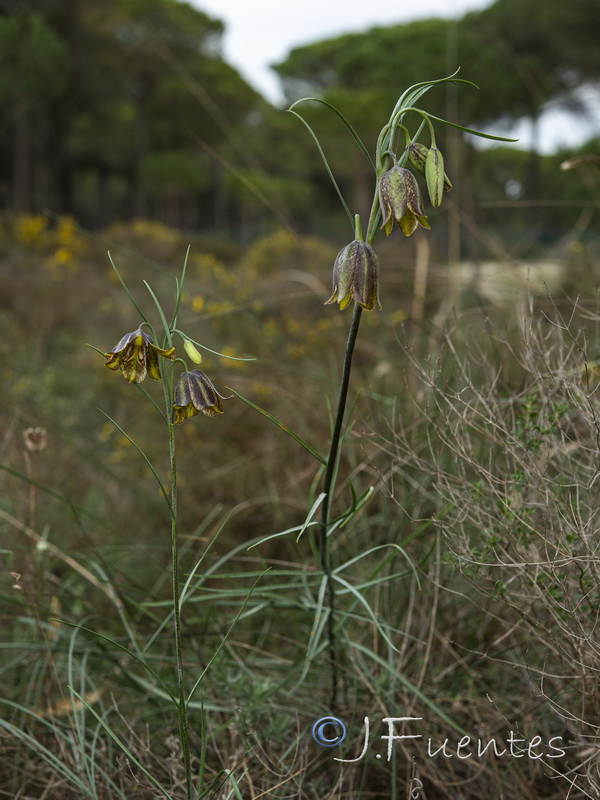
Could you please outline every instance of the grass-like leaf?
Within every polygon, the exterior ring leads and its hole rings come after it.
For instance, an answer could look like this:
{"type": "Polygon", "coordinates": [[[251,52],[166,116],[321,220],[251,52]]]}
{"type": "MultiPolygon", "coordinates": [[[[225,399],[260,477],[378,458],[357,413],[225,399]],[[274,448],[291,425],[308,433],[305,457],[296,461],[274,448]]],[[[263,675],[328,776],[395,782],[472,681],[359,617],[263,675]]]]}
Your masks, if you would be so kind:
{"type": "Polygon", "coordinates": [[[113,269],[127,296],[130,301],[143,320],[148,324],[150,324],[149,321],[132,294],[126,284],[114,262],[111,254],[109,251],[108,256],[113,269]]]}
{"type": "Polygon", "coordinates": [[[98,632],[79,624],[62,619],[51,620],[87,633],[109,644],[113,647],[125,653],[131,658],[140,664],[163,688],[170,700],[176,705],[178,701],[169,688],[160,677],[143,658],[115,640],[98,632]]]}
{"type": "Polygon", "coordinates": [[[294,111],[290,108],[288,113],[291,113],[299,119],[305,126],[314,140],[327,172],[344,209],[349,219],[353,230],[354,230],[354,216],[351,212],[345,200],[329,164],[316,134],[309,124],[298,112],[294,111]]]}
{"type": "Polygon", "coordinates": [[[437,117],[431,114],[428,114],[429,118],[476,136],[496,141],[507,142],[517,142],[520,140],[484,133],[484,132],[469,128],[442,118],[437,117]]]}
{"type": "Polygon", "coordinates": [[[182,338],[187,339],[195,345],[212,354],[221,358],[237,361],[255,361],[256,357],[241,357],[228,355],[212,349],[190,337],[188,334],[185,334],[177,328],[173,328],[173,333],[178,333],[182,338]]]}
{"type": "Polygon", "coordinates": [[[189,705],[197,688],[224,646],[240,617],[258,582],[269,570],[267,567],[256,579],[253,585],[248,591],[244,600],[227,631],[220,641],[218,646],[203,671],[197,679],[189,693],[185,705],[189,705]]]}
{"type": "MultiPolygon", "coordinates": [[[[398,670],[394,668],[394,677],[425,705],[433,711],[438,717],[460,733],[467,736],[471,735],[455,722],[452,718],[448,716],[440,706],[428,697],[410,681],[398,670]]],[[[349,646],[365,655],[371,660],[378,664],[387,671],[390,669],[390,665],[379,655],[360,643],[354,641],[348,640],[349,646]]]]}
{"type": "Polygon", "coordinates": [[[110,726],[95,710],[72,686],[67,687],[79,701],[96,719],[102,727],[125,754],[130,761],[137,766],[140,770],[161,793],[168,800],[173,800],[172,795],[162,785],[136,757],[110,726]]]}
{"type": "Polygon", "coordinates": [[[171,515],[174,513],[169,495],[162,482],[155,468],[150,460],[139,446],[113,418],[101,409],[98,409],[119,431],[134,447],[142,457],[148,466],[156,480],[157,481],[171,515]]]}
{"type": "Polygon", "coordinates": [[[172,318],[170,325],[168,327],[169,330],[174,330],[177,324],[177,318],[181,303],[187,270],[187,266],[191,247],[188,246],[185,257],[180,278],[176,278],[176,300],[172,318]]]}
{"type": "Polygon", "coordinates": [[[292,112],[295,106],[303,102],[312,101],[320,103],[334,112],[341,120],[346,127],[357,144],[359,148],[369,163],[373,170],[375,170],[375,164],[368,150],[362,141],[360,137],[354,128],[344,115],[334,106],[325,100],[315,97],[306,97],[298,100],[293,103],[288,110],[288,111],[292,112]]]}
{"type": "Polygon", "coordinates": [[[172,346],[172,335],[161,304],[158,298],[152,288],[146,280],[143,281],[155,304],[162,324],[165,331],[166,344],[167,348],[172,346]]]}
{"type": "Polygon", "coordinates": [[[0,718],[0,728],[4,729],[7,733],[17,741],[22,742],[28,749],[37,754],[49,765],[55,770],[57,774],[67,781],[80,793],[79,797],[89,797],[97,800],[96,792],[91,789],[81,779],[78,774],[65,765],[62,759],[58,757],[42,744],[36,737],[7,721],[0,718]]]}
{"type": "Polygon", "coordinates": [[[237,397],[249,406],[266,417],[284,432],[292,438],[298,443],[322,464],[326,467],[327,461],[318,453],[319,452],[287,426],[271,414],[234,390],[227,386],[228,390],[233,392],[237,397]]]}

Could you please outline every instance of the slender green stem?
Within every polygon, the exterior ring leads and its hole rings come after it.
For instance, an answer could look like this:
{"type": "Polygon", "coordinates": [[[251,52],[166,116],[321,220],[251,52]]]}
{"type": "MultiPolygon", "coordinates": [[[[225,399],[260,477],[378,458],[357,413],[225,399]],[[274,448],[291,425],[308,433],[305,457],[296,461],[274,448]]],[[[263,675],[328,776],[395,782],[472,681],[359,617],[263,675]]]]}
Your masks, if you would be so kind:
{"type": "Polygon", "coordinates": [[[180,593],[179,576],[177,514],[177,484],[176,451],[174,427],[172,423],[172,394],[170,388],[171,381],[164,379],[163,384],[165,392],[169,446],[170,470],[170,490],[172,574],[173,613],[175,641],[177,682],[178,686],[177,699],[181,747],[183,755],[186,780],[187,800],[193,800],[193,794],[191,760],[189,737],[188,714],[185,691],[182,649],[180,593]]]}
{"type": "Polygon", "coordinates": [[[353,316],[350,328],[346,347],[339,393],[337,411],[333,430],[323,487],[324,498],[321,511],[321,520],[319,546],[321,561],[321,566],[327,579],[328,604],[329,608],[327,626],[332,683],[331,694],[331,709],[335,708],[337,702],[338,684],[338,664],[336,654],[334,625],[335,621],[335,595],[333,577],[331,569],[327,539],[327,535],[330,517],[331,503],[331,497],[333,490],[339,450],[342,436],[342,430],[347,398],[354,349],[363,309],[355,303],[353,316]]]}
{"type": "MultiPolygon", "coordinates": [[[[323,485],[324,498],[321,510],[321,520],[319,534],[319,546],[321,566],[327,581],[327,597],[328,607],[327,630],[331,671],[331,708],[334,709],[337,703],[338,687],[338,661],[336,651],[335,626],[335,593],[333,575],[331,568],[327,535],[330,521],[331,504],[338,464],[338,455],[342,440],[342,431],[347,399],[354,351],[362,314],[362,307],[355,303],[345,351],[336,413],[323,485]]],[[[368,222],[366,242],[371,245],[377,233],[377,227],[380,217],[378,194],[376,189],[368,222]]],[[[355,234],[357,239],[362,239],[362,233],[360,219],[357,214],[355,218],[355,234]]],[[[380,161],[379,152],[376,159],[380,161]]]]}

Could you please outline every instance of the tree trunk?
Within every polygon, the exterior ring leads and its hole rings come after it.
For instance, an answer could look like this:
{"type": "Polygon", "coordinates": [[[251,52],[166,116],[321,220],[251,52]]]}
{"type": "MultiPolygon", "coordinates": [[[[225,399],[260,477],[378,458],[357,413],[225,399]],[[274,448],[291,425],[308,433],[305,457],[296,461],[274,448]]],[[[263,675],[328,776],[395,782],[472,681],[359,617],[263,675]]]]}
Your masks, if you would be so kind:
{"type": "Polygon", "coordinates": [[[29,118],[24,104],[18,102],[15,108],[13,122],[14,129],[13,152],[13,183],[12,187],[13,207],[16,212],[30,211],[30,171],[31,149],[31,131],[29,118]]]}

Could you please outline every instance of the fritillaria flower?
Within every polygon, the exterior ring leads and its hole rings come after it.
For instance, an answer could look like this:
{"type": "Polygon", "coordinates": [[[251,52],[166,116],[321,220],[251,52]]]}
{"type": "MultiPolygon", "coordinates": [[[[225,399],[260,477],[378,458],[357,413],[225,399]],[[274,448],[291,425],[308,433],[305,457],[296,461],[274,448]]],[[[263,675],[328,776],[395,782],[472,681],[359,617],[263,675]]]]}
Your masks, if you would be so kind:
{"type": "Polygon", "coordinates": [[[383,219],[382,227],[388,236],[391,233],[395,219],[405,236],[411,235],[420,223],[426,229],[430,229],[423,207],[421,195],[415,175],[409,170],[396,164],[382,176],[379,183],[379,198],[383,219]]]}
{"type": "Polygon", "coordinates": [[[161,380],[158,355],[174,360],[175,348],[162,349],[156,346],[151,336],[140,329],[125,335],[115,346],[111,352],[105,354],[106,359],[105,366],[112,370],[120,369],[127,381],[139,383],[148,375],[152,379],[161,380]]]}
{"type": "Polygon", "coordinates": [[[342,310],[353,300],[366,310],[372,310],[376,303],[380,306],[378,294],[379,278],[379,261],[374,249],[364,241],[356,239],[340,251],[335,260],[333,270],[333,291],[331,296],[325,304],[337,302],[342,310]]]}
{"type": "Polygon", "coordinates": [[[220,395],[206,374],[198,369],[183,373],[179,376],[175,389],[173,411],[173,424],[180,424],[186,419],[196,415],[201,412],[208,416],[212,416],[223,413],[221,400],[229,398],[220,395]]]}
{"type": "Polygon", "coordinates": [[[430,199],[433,206],[437,208],[441,205],[442,197],[442,190],[446,192],[452,190],[452,184],[444,170],[444,162],[442,154],[436,146],[429,148],[418,142],[412,142],[410,146],[408,155],[410,163],[415,167],[419,173],[425,175],[430,199]]]}

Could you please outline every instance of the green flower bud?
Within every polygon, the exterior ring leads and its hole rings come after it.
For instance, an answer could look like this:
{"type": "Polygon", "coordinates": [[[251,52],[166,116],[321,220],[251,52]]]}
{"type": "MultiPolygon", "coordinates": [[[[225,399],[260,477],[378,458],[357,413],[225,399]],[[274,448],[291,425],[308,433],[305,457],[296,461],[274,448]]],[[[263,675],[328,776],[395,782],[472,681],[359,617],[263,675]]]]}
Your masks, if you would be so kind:
{"type": "Polygon", "coordinates": [[[441,205],[445,183],[444,162],[442,154],[436,146],[430,148],[426,158],[425,169],[425,175],[430,201],[435,209],[441,205]]]}
{"type": "Polygon", "coordinates": [[[184,337],[183,341],[183,345],[186,352],[189,357],[194,363],[199,364],[202,362],[202,357],[200,353],[192,341],[184,337]]]}
{"type": "Polygon", "coordinates": [[[419,142],[412,142],[409,147],[408,154],[409,161],[414,168],[421,174],[425,174],[425,169],[426,161],[429,150],[426,146],[419,142]]]}
{"type": "Polygon", "coordinates": [[[230,398],[221,396],[205,373],[199,370],[193,370],[189,372],[182,372],[175,387],[173,411],[173,424],[180,424],[186,419],[196,415],[201,412],[208,416],[212,416],[223,413],[221,400],[230,398]]]}
{"type": "Polygon", "coordinates": [[[415,176],[410,170],[395,165],[382,176],[379,183],[379,199],[383,217],[381,228],[385,228],[386,236],[392,232],[394,218],[405,236],[411,235],[419,224],[428,229],[430,228],[423,207],[421,195],[415,176]]]}
{"type": "Polygon", "coordinates": [[[151,336],[139,329],[125,335],[115,346],[111,352],[105,354],[106,359],[105,366],[112,370],[120,370],[127,381],[141,383],[147,375],[154,380],[161,380],[158,355],[174,360],[175,356],[175,348],[162,349],[156,346],[151,336]]]}
{"type": "Polygon", "coordinates": [[[353,300],[366,310],[372,310],[376,304],[381,308],[378,295],[379,279],[379,261],[374,249],[364,241],[355,240],[340,251],[335,260],[333,270],[333,291],[331,296],[325,304],[338,302],[340,309],[344,309],[353,300]]]}
{"type": "MultiPolygon", "coordinates": [[[[426,167],[427,157],[430,151],[426,146],[419,142],[412,142],[409,147],[408,154],[409,161],[414,168],[421,174],[425,175],[426,171],[426,167]]],[[[450,191],[452,188],[452,184],[447,176],[444,172],[444,180],[443,185],[444,191],[450,191]]]]}

